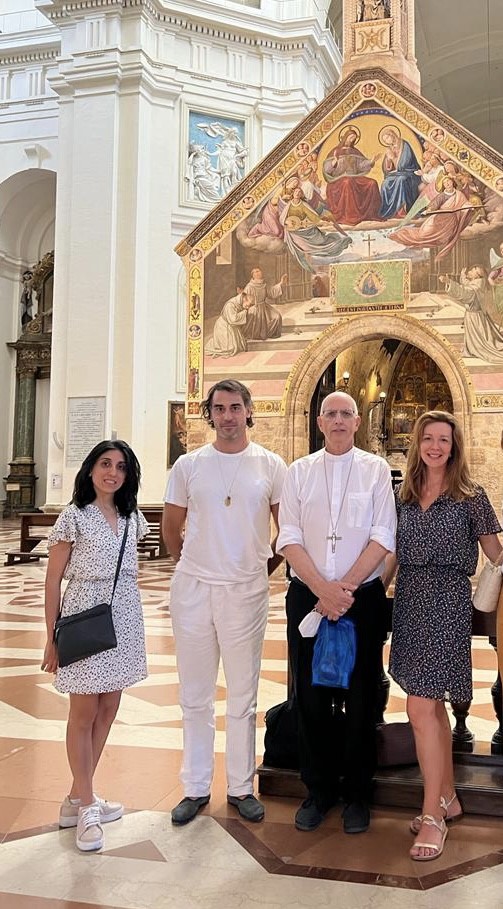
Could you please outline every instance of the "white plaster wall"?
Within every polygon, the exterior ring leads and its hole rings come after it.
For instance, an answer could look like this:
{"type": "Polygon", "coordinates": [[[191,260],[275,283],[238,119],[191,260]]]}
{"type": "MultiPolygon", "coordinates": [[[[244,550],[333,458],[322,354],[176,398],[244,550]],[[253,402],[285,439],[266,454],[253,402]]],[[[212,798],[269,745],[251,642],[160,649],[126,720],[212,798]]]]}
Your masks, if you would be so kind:
{"type": "MultiPolygon", "coordinates": [[[[28,0],[5,0],[6,12],[0,22],[0,141],[5,152],[0,158],[0,182],[27,168],[57,170],[57,201],[51,217],[46,211],[22,226],[5,243],[35,250],[55,231],[55,267],[52,364],[48,432],[48,474],[63,474],[63,490],[47,489],[46,503],[58,506],[69,499],[75,470],[65,468],[64,452],[56,443],[65,440],[67,397],[95,395],[107,398],[106,433],[116,432],[133,444],[143,466],[142,502],[160,502],[165,482],[167,401],[181,399],[180,365],[187,339],[180,333],[180,261],[172,249],[209,209],[185,204],[181,192],[186,162],[186,125],[188,108],[246,119],[249,170],[311,109],[337,81],[339,62],[337,48],[325,27],[326,0],[267,0],[258,7],[224,0],[153,0],[152,4],[125,9],[92,0],[65,6],[61,0],[44,0],[35,6],[28,0]]],[[[7,309],[18,306],[18,288],[12,278],[7,309]]],[[[7,378],[12,366],[0,360],[0,374],[7,378]]],[[[0,313],[0,331],[3,339],[5,313],[0,313]]]]}

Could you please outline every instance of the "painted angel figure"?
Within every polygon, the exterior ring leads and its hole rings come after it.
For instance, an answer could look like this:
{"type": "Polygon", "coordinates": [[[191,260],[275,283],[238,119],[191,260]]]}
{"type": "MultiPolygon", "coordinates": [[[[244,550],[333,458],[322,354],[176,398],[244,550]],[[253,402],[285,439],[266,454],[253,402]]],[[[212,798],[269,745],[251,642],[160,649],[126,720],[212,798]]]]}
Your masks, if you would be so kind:
{"type": "Polygon", "coordinates": [[[217,121],[212,123],[197,123],[197,128],[202,130],[206,135],[212,138],[221,137],[222,141],[217,144],[217,151],[207,153],[216,159],[215,169],[220,175],[220,192],[222,196],[228,193],[230,189],[240,181],[244,173],[245,162],[248,152],[241,142],[237,128],[233,127],[228,127],[217,121]]]}
{"type": "Polygon", "coordinates": [[[289,250],[303,268],[314,273],[316,265],[325,265],[335,262],[346,248],[352,243],[352,238],[338,225],[333,225],[334,229],[323,231],[318,225],[325,221],[306,202],[301,187],[295,187],[291,199],[279,199],[279,218],[284,230],[284,240],[289,250]]]}

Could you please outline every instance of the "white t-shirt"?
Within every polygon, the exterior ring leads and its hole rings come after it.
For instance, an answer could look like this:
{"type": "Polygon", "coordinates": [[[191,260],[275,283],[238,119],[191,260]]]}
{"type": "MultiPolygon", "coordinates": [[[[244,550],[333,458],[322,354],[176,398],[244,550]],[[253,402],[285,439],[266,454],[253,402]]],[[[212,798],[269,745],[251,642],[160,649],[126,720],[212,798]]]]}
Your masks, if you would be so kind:
{"type": "MultiPolygon", "coordinates": [[[[388,551],[395,551],[396,511],[389,466],[383,458],[353,447],[350,451],[341,455],[332,455],[323,449],[296,461],[289,467],[283,489],[279,511],[280,529],[277,545],[278,553],[290,544],[300,544],[310,556],[320,574],[327,580],[340,579],[346,574],[371,540],[378,542],[388,551]],[[333,554],[331,536],[335,526],[338,537],[333,554]]],[[[382,563],[366,580],[377,578],[385,567],[382,563]]]]}
{"type": "Polygon", "coordinates": [[[211,443],[181,456],[175,463],[169,476],[164,501],[187,509],[185,536],[181,557],[175,569],[214,584],[226,584],[248,582],[266,571],[267,561],[271,556],[271,506],[279,502],[287,466],[280,457],[254,442],[249,442],[244,450],[235,454],[219,453],[211,443]],[[224,505],[228,495],[231,499],[231,505],[224,505]]]}

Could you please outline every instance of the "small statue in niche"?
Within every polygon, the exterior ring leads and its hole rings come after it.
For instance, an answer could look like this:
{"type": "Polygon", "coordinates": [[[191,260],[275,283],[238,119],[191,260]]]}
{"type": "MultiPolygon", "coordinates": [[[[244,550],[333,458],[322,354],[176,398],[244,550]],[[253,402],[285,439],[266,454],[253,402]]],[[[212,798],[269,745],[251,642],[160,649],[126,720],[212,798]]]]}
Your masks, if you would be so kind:
{"type": "Polygon", "coordinates": [[[360,0],[357,4],[357,22],[372,21],[387,18],[390,16],[390,5],[389,0],[360,0]]]}
{"type": "Polygon", "coordinates": [[[33,274],[32,270],[26,270],[22,276],[22,283],[23,287],[20,301],[21,309],[21,323],[23,331],[29,322],[33,320],[34,315],[33,311],[37,301],[37,295],[34,287],[33,274]]]}

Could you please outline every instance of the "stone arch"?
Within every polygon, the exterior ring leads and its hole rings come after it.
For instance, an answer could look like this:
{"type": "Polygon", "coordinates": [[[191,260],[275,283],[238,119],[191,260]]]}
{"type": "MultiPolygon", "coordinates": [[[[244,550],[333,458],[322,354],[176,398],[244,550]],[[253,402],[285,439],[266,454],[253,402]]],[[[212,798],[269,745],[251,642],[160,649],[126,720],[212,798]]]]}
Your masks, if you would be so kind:
{"type": "Polygon", "coordinates": [[[468,457],[471,461],[471,434],[473,399],[473,391],[470,378],[462,359],[446,338],[434,329],[405,314],[386,314],[376,315],[366,314],[350,317],[339,321],[327,329],[306,348],[289,375],[283,399],[286,437],[286,457],[289,462],[308,453],[308,435],[306,431],[306,417],[309,412],[310,402],[320,376],[334,358],[353,343],[387,337],[402,340],[419,348],[433,358],[443,372],[452,394],[454,413],[460,421],[466,442],[468,457]]]}
{"type": "Polygon", "coordinates": [[[38,261],[48,250],[54,248],[54,232],[56,189],[56,175],[55,171],[32,168],[15,173],[0,184],[0,251],[28,266],[38,261]]]}

